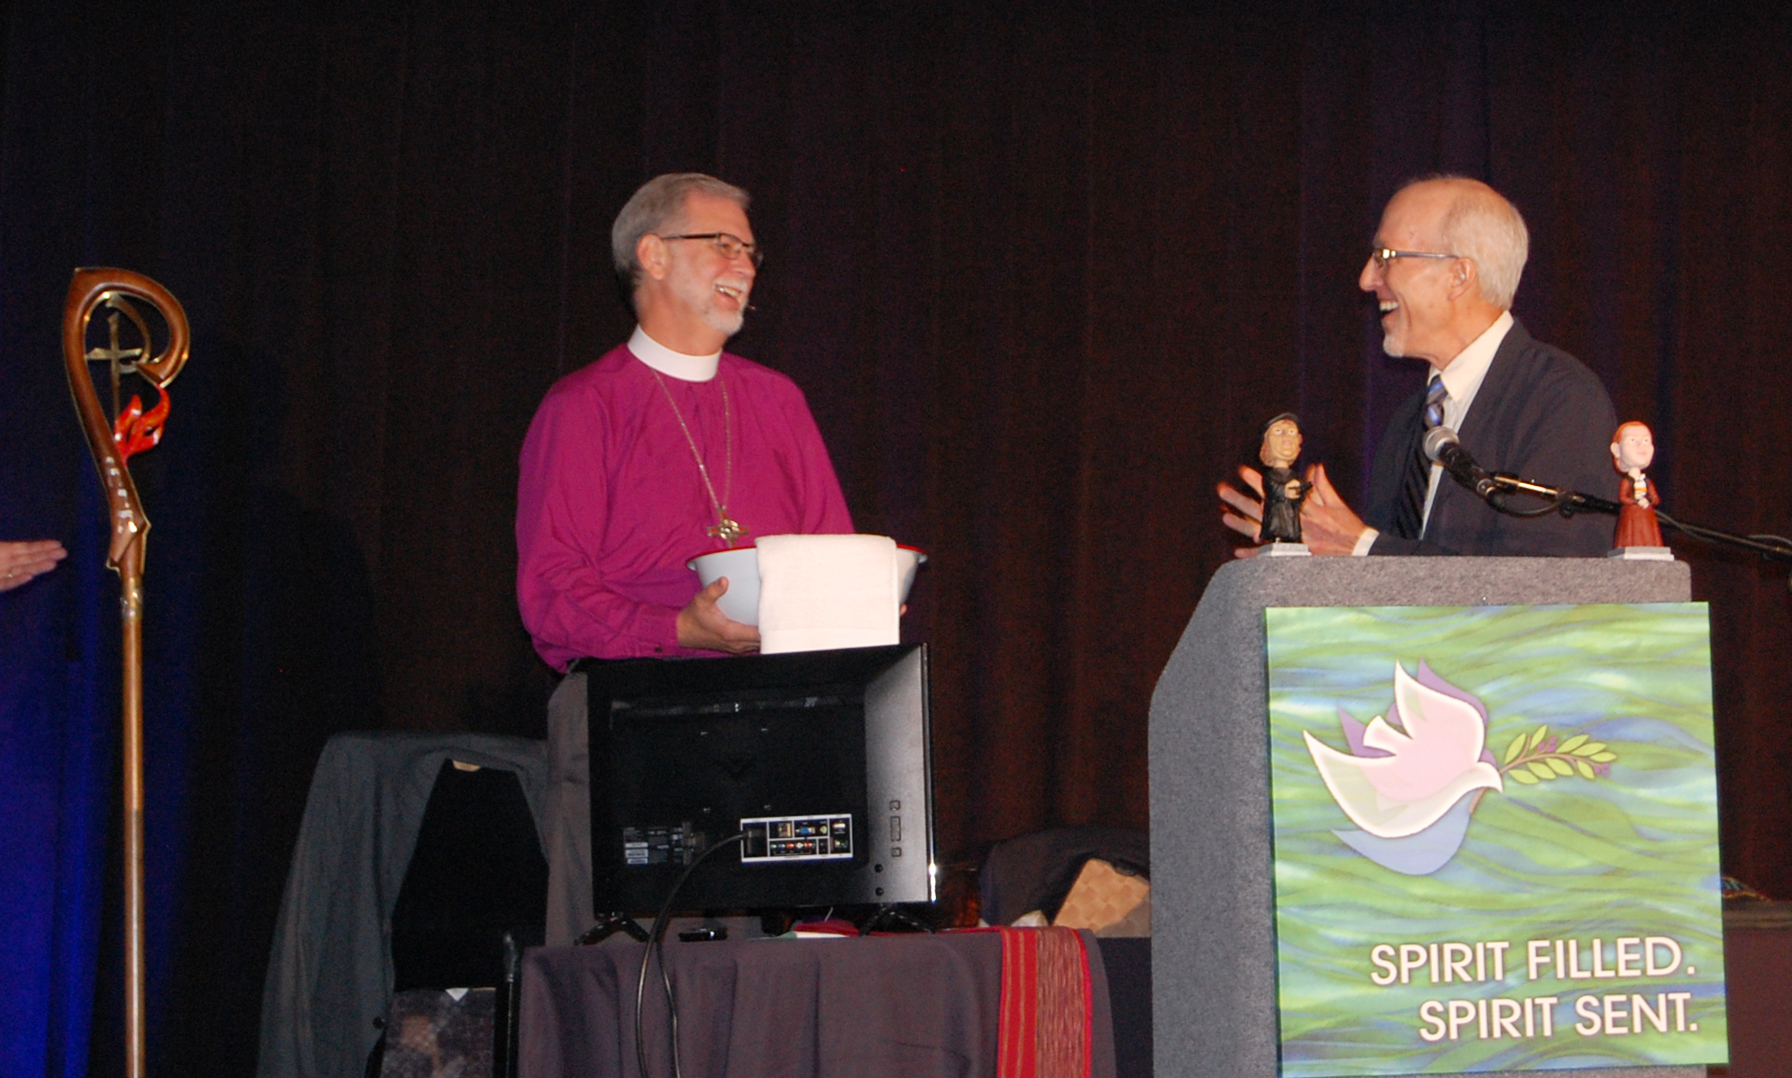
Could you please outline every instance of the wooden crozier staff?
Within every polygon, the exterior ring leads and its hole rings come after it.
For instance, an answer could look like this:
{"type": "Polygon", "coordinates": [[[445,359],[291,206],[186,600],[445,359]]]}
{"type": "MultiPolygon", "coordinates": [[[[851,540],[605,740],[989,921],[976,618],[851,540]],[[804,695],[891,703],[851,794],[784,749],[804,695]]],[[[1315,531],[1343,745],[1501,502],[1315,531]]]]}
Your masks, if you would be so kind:
{"type": "Polygon", "coordinates": [[[123,669],[123,751],[126,1061],[128,1078],[144,1078],[146,1038],[144,911],[142,643],[141,639],[144,544],[149,525],[126,463],[131,455],[159,444],[170,403],[165,387],[174,380],[188,357],[189,325],[181,304],[159,283],[135,272],[108,268],[76,269],[63,311],[63,348],[71,391],[96,463],[107,502],[110,534],[108,565],[120,574],[123,669]],[[150,360],[151,334],[136,302],[152,306],[167,326],[168,340],[165,350],[150,360]],[[157,399],[146,411],[138,395],[121,404],[121,377],[138,374],[156,391],[157,399]],[[89,318],[101,307],[109,309],[107,345],[87,350],[89,318]],[[111,399],[110,419],[96,390],[91,363],[106,363],[111,399]],[[121,321],[134,325],[141,345],[121,348],[121,321]]]}

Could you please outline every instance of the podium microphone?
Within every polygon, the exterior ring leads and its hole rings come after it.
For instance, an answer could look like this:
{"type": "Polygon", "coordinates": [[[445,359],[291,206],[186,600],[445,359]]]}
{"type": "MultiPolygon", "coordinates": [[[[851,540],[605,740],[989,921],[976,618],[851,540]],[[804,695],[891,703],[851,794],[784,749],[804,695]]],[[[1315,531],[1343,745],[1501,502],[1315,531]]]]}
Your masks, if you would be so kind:
{"type": "Polygon", "coordinates": [[[1473,490],[1484,500],[1499,487],[1498,482],[1475,462],[1471,454],[1461,445],[1459,437],[1452,428],[1440,425],[1429,430],[1424,437],[1423,450],[1428,459],[1445,467],[1459,482],[1473,490]]]}

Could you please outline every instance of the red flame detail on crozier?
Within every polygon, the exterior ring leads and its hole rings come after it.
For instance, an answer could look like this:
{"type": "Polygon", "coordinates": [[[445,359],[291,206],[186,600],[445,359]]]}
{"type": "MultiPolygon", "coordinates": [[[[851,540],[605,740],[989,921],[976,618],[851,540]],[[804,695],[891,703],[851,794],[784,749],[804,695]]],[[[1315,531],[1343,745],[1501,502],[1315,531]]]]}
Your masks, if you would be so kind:
{"type": "Polygon", "coordinates": [[[133,394],[127,407],[120,412],[114,425],[113,438],[122,462],[139,452],[156,446],[161,439],[164,424],[170,410],[170,399],[165,391],[158,389],[159,401],[147,413],[143,411],[141,398],[133,394]]]}

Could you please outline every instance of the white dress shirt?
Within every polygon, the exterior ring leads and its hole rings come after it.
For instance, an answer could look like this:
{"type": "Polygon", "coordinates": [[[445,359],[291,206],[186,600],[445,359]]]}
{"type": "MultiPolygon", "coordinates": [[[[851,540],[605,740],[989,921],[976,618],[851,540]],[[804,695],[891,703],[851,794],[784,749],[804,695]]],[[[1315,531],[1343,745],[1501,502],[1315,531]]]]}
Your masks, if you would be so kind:
{"type": "MultiPolygon", "coordinates": [[[[1460,432],[1497,350],[1515,321],[1509,312],[1503,312],[1490,326],[1451,360],[1441,373],[1434,373],[1433,378],[1442,380],[1447,394],[1444,404],[1443,425],[1460,432]]],[[[1424,533],[1444,470],[1440,464],[1432,463],[1422,519],[1421,538],[1424,533]]],[[[1367,555],[1379,533],[1375,528],[1367,528],[1351,552],[1358,556],[1367,555]]]]}

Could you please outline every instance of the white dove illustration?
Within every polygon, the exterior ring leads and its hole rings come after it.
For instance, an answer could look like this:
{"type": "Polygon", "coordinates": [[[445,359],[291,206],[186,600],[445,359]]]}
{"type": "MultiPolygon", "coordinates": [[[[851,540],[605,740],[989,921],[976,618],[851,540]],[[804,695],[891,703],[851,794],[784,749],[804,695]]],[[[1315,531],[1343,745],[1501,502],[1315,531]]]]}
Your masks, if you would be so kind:
{"type": "Polygon", "coordinates": [[[1389,839],[1414,835],[1438,821],[1467,793],[1484,787],[1503,791],[1502,777],[1494,766],[1482,759],[1486,732],[1483,718],[1471,704],[1421,684],[1395,663],[1395,710],[1403,731],[1378,715],[1366,726],[1362,744],[1389,755],[1361,757],[1339,752],[1303,731],[1306,745],[1328,790],[1353,823],[1371,835],[1389,839]]]}

